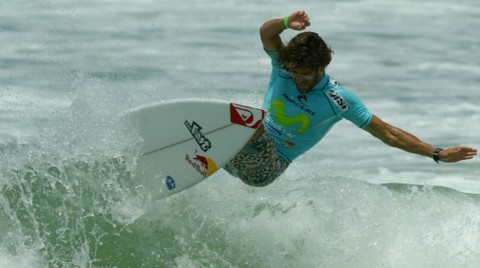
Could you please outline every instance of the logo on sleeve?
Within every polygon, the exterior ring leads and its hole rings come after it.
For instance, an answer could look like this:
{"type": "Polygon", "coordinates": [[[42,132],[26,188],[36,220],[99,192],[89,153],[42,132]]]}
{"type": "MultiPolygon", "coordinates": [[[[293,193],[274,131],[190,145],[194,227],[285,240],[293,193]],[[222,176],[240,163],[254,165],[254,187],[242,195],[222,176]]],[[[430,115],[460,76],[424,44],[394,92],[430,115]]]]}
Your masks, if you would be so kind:
{"type": "Polygon", "coordinates": [[[340,109],[340,110],[344,112],[349,110],[350,107],[349,107],[348,103],[344,100],[342,96],[333,90],[329,90],[327,93],[327,95],[340,109]]]}

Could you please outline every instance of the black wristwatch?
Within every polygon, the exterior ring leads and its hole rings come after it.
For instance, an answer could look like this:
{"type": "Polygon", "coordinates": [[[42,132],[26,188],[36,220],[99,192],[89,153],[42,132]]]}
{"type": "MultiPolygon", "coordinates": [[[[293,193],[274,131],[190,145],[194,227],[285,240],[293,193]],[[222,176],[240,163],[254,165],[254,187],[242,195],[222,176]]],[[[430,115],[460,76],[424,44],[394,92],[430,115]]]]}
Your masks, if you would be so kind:
{"type": "Polygon", "coordinates": [[[433,160],[437,163],[439,163],[440,159],[439,153],[444,149],[442,148],[436,148],[433,155],[433,160]]]}

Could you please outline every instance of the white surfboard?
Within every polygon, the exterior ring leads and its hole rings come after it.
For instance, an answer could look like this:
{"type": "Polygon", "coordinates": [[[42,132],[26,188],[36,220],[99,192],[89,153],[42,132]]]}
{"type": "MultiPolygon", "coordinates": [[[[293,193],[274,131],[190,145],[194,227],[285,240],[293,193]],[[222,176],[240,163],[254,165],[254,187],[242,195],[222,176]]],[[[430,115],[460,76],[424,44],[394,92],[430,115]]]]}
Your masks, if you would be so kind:
{"type": "Polygon", "coordinates": [[[263,110],[231,102],[200,99],[191,99],[164,103],[138,108],[127,114],[139,132],[143,140],[140,157],[137,163],[137,168],[135,178],[147,189],[151,192],[154,198],[163,198],[186,189],[200,182],[213,174],[222,167],[239,152],[252,136],[261,124],[265,114],[263,110]]]}

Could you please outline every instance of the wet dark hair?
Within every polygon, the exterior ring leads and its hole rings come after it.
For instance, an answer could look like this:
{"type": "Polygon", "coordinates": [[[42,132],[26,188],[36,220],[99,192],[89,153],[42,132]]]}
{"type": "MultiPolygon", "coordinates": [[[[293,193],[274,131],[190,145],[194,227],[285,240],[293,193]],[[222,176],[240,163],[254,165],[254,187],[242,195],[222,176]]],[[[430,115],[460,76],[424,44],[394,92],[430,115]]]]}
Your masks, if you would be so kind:
{"type": "Polygon", "coordinates": [[[333,51],[316,32],[302,32],[291,39],[287,45],[282,47],[279,52],[279,56],[278,60],[285,66],[289,66],[291,68],[308,68],[314,70],[322,66],[324,68],[328,66],[332,58],[333,51]]]}

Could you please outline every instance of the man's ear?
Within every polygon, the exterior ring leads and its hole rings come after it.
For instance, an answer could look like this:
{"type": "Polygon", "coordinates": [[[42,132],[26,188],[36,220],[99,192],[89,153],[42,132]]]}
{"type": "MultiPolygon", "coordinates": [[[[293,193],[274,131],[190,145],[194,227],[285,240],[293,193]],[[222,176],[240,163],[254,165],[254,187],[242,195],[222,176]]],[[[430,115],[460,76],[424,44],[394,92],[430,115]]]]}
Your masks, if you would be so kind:
{"type": "Polygon", "coordinates": [[[325,71],[325,67],[323,66],[319,66],[317,70],[318,73],[323,73],[325,71]]]}

